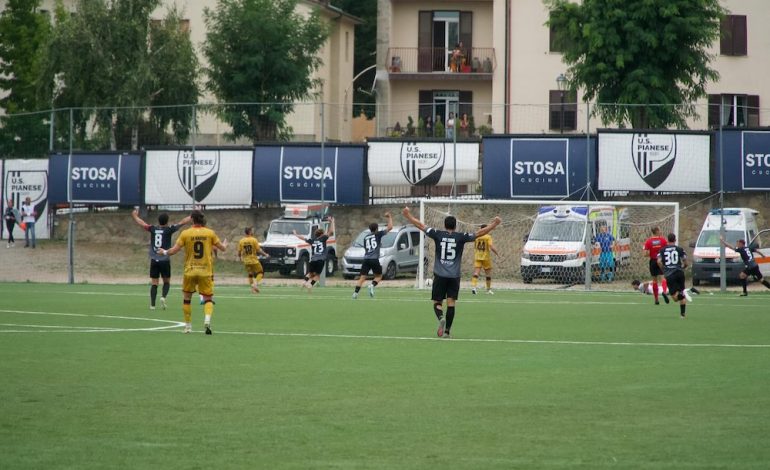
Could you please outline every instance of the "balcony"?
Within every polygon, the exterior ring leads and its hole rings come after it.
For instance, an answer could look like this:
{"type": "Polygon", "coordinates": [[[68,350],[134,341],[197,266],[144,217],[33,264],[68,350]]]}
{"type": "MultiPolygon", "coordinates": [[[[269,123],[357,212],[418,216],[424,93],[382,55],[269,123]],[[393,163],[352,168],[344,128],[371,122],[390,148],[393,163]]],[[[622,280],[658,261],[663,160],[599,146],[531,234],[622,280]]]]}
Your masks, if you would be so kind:
{"type": "Polygon", "coordinates": [[[389,48],[386,67],[389,73],[389,80],[418,80],[422,79],[439,80],[491,80],[496,67],[494,48],[473,48],[462,50],[458,55],[452,49],[439,48],[395,47],[389,48]]]}

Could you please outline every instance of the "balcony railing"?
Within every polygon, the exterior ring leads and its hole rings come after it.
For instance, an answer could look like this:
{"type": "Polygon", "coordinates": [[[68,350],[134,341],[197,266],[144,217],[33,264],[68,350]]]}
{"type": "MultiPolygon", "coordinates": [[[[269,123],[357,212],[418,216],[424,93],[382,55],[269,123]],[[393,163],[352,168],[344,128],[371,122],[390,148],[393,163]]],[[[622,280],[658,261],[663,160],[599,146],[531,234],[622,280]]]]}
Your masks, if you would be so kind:
{"type": "Polygon", "coordinates": [[[462,49],[458,52],[451,49],[441,48],[395,47],[389,49],[386,67],[390,74],[433,74],[437,73],[454,74],[472,74],[491,75],[496,67],[494,48],[470,48],[462,49]]]}

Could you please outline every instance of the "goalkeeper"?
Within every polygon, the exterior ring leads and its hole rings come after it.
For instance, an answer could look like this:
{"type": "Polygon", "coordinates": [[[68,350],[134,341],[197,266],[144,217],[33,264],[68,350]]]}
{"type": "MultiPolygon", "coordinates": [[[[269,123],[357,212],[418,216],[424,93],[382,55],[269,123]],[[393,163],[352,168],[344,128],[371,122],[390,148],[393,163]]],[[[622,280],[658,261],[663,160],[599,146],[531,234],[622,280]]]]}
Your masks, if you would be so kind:
{"type": "MultiPolygon", "coordinates": [[[[483,267],[486,277],[486,287],[488,295],[494,294],[491,288],[492,279],[491,275],[492,269],[491,252],[498,256],[499,254],[495,247],[491,235],[487,234],[476,239],[474,243],[475,252],[474,265],[474,269],[471,282],[472,290],[472,294],[477,294],[477,288],[480,272],[483,267]]],[[[482,229],[486,228],[487,224],[483,224],[479,227],[482,229]]]]}

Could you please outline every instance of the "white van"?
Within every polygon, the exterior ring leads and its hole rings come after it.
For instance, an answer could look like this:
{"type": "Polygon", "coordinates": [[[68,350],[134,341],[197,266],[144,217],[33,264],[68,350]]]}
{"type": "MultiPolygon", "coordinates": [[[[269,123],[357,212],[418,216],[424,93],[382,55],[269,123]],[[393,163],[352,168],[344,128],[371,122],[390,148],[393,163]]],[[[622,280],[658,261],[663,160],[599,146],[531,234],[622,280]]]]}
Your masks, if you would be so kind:
{"type": "MultiPolygon", "coordinates": [[[[742,239],[752,246],[761,249],[761,241],[757,221],[758,211],[748,208],[726,208],[724,209],[712,209],[707,215],[696,242],[690,246],[694,247],[692,259],[692,283],[697,286],[703,281],[718,281],[720,277],[720,224],[724,217],[725,239],[730,245],[735,246],[737,240],[742,239]]],[[[745,268],[739,255],[732,250],[725,248],[726,276],[728,281],[738,281],[740,272],[745,268]]],[[[770,258],[764,258],[757,256],[756,259],[762,269],[763,263],[770,262],[770,258]]],[[[761,250],[766,256],[770,256],[770,250],[761,250]]]]}
{"type": "Polygon", "coordinates": [[[609,233],[615,237],[615,251],[616,267],[629,264],[631,252],[626,210],[608,206],[590,206],[590,213],[588,206],[560,206],[541,206],[526,241],[522,252],[520,269],[523,282],[529,283],[536,278],[551,278],[564,283],[582,282],[585,278],[586,253],[585,249],[587,241],[592,247],[591,265],[594,271],[598,270],[600,250],[593,242],[595,237],[600,231],[600,227],[606,225],[609,233]]]}

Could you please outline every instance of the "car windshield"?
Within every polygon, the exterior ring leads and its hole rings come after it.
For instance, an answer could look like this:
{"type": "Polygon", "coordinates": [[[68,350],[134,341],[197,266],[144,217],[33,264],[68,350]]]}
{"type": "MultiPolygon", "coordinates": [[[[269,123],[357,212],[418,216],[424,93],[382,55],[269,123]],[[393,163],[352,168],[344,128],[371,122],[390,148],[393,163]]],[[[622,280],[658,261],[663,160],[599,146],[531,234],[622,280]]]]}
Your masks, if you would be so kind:
{"type": "Polygon", "coordinates": [[[583,221],[569,220],[545,219],[539,219],[535,221],[529,236],[527,240],[538,241],[582,241],[584,232],[585,224],[583,221]]]}
{"type": "MultiPolygon", "coordinates": [[[[381,241],[381,248],[387,248],[392,247],[395,241],[398,231],[391,231],[384,236],[381,241]]],[[[363,241],[366,235],[370,233],[370,230],[365,230],[358,235],[352,244],[352,246],[361,247],[363,246],[363,241]]]]}
{"type": "MultiPolygon", "coordinates": [[[[707,247],[712,248],[720,246],[720,230],[705,230],[701,232],[696,244],[697,247],[707,247]]],[[[729,230],[725,232],[725,239],[728,244],[735,246],[738,240],[744,238],[744,232],[739,230],[729,230]]]]}
{"type": "Polygon", "coordinates": [[[291,235],[295,229],[298,234],[305,236],[308,236],[310,231],[310,227],[309,223],[301,221],[274,221],[270,224],[269,233],[275,235],[291,235]]]}

